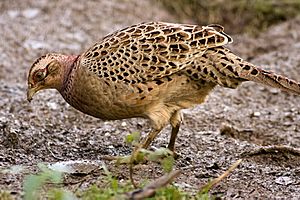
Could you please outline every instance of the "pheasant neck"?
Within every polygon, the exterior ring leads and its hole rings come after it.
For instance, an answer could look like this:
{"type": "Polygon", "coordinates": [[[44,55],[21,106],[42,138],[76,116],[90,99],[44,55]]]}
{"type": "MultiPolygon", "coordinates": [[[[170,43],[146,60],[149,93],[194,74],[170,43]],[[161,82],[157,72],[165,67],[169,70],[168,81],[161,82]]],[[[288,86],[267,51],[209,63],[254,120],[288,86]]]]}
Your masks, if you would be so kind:
{"type": "Polygon", "coordinates": [[[80,55],[65,55],[59,58],[58,59],[62,67],[62,71],[61,72],[62,76],[61,81],[61,88],[58,89],[61,90],[62,90],[67,82],[72,71],[73,70],[77,60],[78,60],[79,56],[80,55]]]}

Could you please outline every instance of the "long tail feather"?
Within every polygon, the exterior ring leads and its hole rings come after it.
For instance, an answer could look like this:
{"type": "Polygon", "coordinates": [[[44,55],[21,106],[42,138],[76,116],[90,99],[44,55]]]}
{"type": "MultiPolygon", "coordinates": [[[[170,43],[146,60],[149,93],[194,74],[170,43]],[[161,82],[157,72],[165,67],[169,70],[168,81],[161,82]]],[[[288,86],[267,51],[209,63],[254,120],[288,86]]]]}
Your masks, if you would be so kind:
{"type": "Polygon", "coordinates": [[[259,83],[283,90],[284,91],[291,92],[299,95],[300,93],[300,83],[281,75],[276,74],[276,73],[264,70],[257,67],[251,64],[246,64],[239,73],[239,76],[242,78],[259,83]],[[249,71],[244,68],[249,68],[248,66],[250,66],[250,67],[249,71]]]}
{"type": "Polygon", "coordinates": [[[300,82],[293,80],[281,75],[279,75],[273,72],[265,70],[248,62],[245,61],[231,52],[225,48],[221,47],[216,49],[219,54],[214,55],[222,55],[215,59],[218,60],[218,64],[214,67],[218,67],[218,71],[222,71],[225,76],[246,81],[247,80],[252,81],[273,87],[278,88],[284,91],[291,92],[300,95],[300,82]]]}

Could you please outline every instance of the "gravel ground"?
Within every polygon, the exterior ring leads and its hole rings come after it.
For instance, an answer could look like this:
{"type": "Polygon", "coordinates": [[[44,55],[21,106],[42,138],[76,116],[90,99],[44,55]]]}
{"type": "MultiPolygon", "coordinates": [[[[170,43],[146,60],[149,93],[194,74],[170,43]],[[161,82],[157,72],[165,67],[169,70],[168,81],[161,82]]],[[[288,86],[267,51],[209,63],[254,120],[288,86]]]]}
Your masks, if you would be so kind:
{"type": "MultiPolygon", "coordinates": [[[[65,103],[61,96],[55,91],[44,91],[38,94],[30,105],[26,100],[26,76],[31,63],[39,56],[48,52],[81,53],[96,41],[112,31],[141,21],[175,21],[175,19],[160,6],[152,1],[127,0],[117,1],[86,1],[80,5],[71,0],[42,1],[26,0],[22,1],[0,1],[0,8],[0,61],[0,169],[6,169],[15,165],[25,166],[21,173],[5,173],[0,171],[0,190],[7,190],[20,199],[24,175],[35,172],[39,162],[54,163],[59,161],[82,160],[98,163],[105,163],[110,171],[120,179],[128,179],[128,170],[126,166],[117,166],[111,162],[102,160],[103,155],[127,155],[132,149],[123,142],[127,134],[138,131],[144,135],[150,130],[146,120],[135,119],[116,121],[104,121],[84,115],[65,103]]],[[[254,155],[246,157],[237,169],[209,193],[228,199],[300,199],[300,158],[298,150],[300,146],[300,111],[299,96],[282,92],[278,90],[248,82],[234,90],[219,87],[211,94],[206,103],[184,111],[184,123],[181,128],[177,142],[177,151],[180,155],[176,161],[175,168],[186,168],[174,182],[187,191],[195,191],[212,178],[217,177],[245,153],[254,152],[254,155]],[[283,145],[288,148],[271,148],[283,145]]],[[[300,81],[300,17],[270,28],[267,32],[261,33],[256,39],[245,35],[234,36],[235,42],[228,47],[246,59],[254,63],[300,81]]],[[[67,179],[65,185],[72,190],[87,188],[92,183],[100,184],[101,170],[87,170],[87,177],[73,177],[76,181],[67,179]]],[[[162,175],[159,165],[152,163],[145,165],[139,165],[135,171],[135,179],[153,179],[162,175]]],[[[166,127],[150,148],[158,148],[167,144],[170,127],[166,127]]]]}

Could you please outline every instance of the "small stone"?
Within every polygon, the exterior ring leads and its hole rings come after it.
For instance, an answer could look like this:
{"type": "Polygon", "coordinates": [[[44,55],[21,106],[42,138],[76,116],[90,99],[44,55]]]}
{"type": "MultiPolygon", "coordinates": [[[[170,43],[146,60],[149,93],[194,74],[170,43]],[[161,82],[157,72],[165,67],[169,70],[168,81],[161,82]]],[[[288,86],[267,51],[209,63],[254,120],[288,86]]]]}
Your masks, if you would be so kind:
{"type": "Polygon", "coordinates": [[[290,177],[286,176],[280,176],[282,177],[278,177],[275,181],[275,183],[279,184],[280,185],[285,185],[286,186],[292,184],[294,182],[290,177]]]}
{"type": "Polygon", "coordinates": [[[184,183],[174,183],[175,186],[183,189],[189,188],[193,188],[192,187],[190,184],[184,183]]]}
{"type": "Polygon", "coordinates": [[[35,8],[29,8],[31,9],[27,9],[22,12],[22,15],[27,18],[30,19],[35,18],[40,12],[40,10],[35,8]]]}
{"type": "Polygon", "coordinates": [[[57,110],[58,108],[58,104],[53,102],[47,102],[47,106],[52,110],[57,110]]]}
{"type": "Polygon", "coordinates": [[[14,18],[18,17],[20,14],[21,13],[17,10],[10,10],[6,13],[8,13],[9,17],[14,18]]]}
{"type": "Polygon", "coordinates": [[[272,94],[278,94],[279,92],[279,90],[275,88],[271,88],[270,91],[272,94]]]}
{"type": "Polygon", "coordinates": [[[5,117],[0,117],[0,123],[4,124],[8,122],[8,119],[5,117]]]}
{"type": "Polygon", "coordinates": [[[127,124],[126,122],[122,122],[121,125],[122,126],[124,127],[128,125],[127,124]]]}
{"type": "Polygon", "coordinates": [[[257,111],[253,113],[254,118],[255,117],[257,117],[261,116],[261,113],[257,111]]]}
{"type": "Polygon", "coordinates": [[[28,49],[44,49],[49,48],[49,45],[46,43],[41,41],[28,39],[28,41],[27,39],[24,43],[24,47],[28,49]]]}

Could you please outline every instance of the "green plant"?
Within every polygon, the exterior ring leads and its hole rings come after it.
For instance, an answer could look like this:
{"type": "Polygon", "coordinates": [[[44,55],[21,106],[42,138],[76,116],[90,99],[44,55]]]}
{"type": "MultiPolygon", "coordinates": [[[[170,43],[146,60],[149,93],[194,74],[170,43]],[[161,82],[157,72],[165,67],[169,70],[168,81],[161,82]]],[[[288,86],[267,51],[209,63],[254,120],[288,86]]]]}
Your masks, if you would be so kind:
{"type": "MultiPolygon", "coordinates": [[[[56,185],[61,183],[62,181],[62,173],[57,171],[52,170],[43,164],[38,164],[38,168],[41,169],[39,173],[35,175],[30,175],[26,176],[24,182],[23,186],[24,190],[24,199],[27,200],[32,200],[39,199],[43,193],[41,188],[47,184],[52,184],[56,185]]],[[[66,200],[71,199],[72,196],[71,193],[66,192],[61,189],[48,189],[48,195],[50,199],[56,199],[66,200]]]]}

